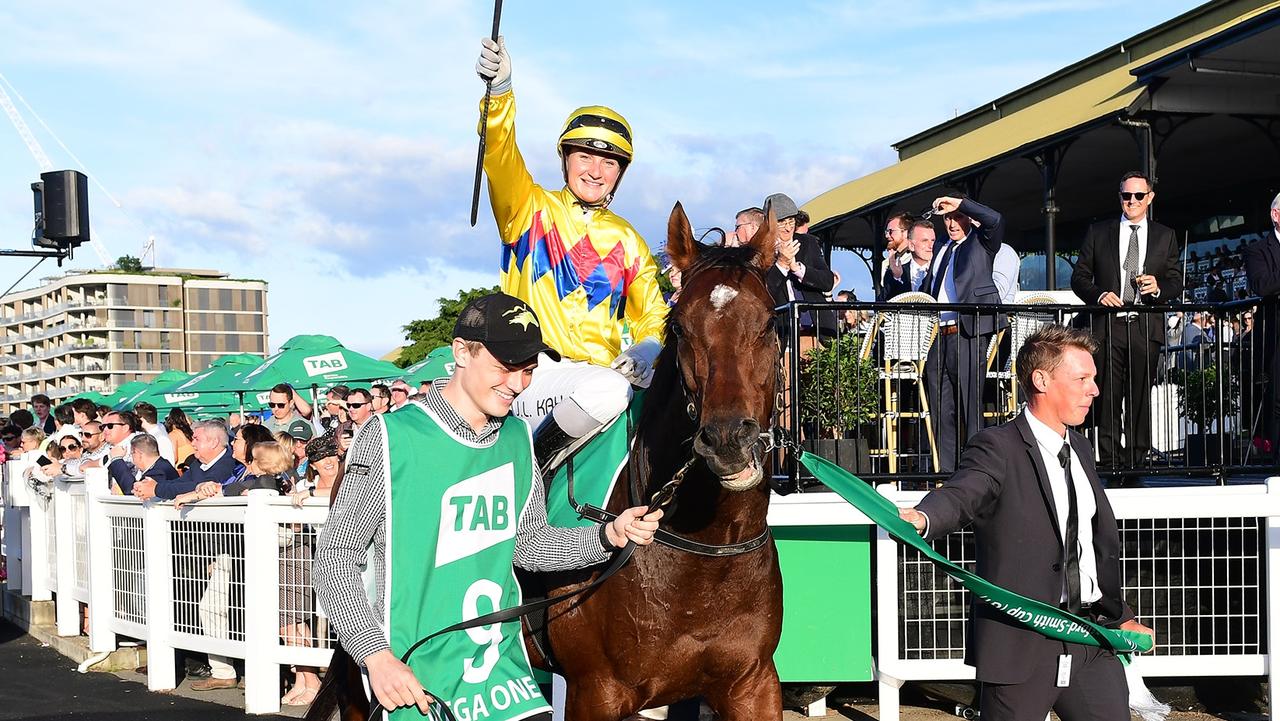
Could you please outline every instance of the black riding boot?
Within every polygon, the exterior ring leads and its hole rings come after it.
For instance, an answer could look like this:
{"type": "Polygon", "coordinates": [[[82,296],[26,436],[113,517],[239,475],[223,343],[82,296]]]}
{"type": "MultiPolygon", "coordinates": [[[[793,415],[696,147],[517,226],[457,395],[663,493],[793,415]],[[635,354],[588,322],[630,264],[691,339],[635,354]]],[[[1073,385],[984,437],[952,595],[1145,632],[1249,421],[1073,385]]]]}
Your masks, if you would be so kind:
{"type": "Polygon", "coordinates": [[[554,458],[558,452],[570,445],[576,438],[563,430],[555,420],[554,415],[548,415],[536,431],[534,435],[534,450],[536,462],[545,479],[548,466],[554,458]]]}

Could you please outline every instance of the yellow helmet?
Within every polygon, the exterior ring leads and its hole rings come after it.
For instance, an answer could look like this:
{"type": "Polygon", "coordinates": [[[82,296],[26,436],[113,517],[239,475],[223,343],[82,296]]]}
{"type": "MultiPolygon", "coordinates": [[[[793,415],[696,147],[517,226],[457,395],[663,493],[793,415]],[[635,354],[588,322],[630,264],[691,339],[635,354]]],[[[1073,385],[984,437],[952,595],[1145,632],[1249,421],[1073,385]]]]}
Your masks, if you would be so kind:
{"type": "Polygon", "coordinates": [[[569,115],[560,134],[557,149],[563,159],[566,145],[577,146],[616,157],[626,165],[632,160],[633,152],[631,128],[628,122],[619,114],[605,106],[587,106],[576,109],[569,115]]]}

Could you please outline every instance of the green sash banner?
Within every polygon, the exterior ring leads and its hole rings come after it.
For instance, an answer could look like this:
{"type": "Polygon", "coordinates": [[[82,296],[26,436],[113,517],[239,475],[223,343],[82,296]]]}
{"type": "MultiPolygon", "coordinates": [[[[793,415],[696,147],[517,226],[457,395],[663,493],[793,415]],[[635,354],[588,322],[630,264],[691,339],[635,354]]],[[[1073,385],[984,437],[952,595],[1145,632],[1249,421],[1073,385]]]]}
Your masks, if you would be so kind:
{"type": "Polygon", "coordinates": [[[1121,654],[1150,651],[1153,641],[1147,634],[1107,628],[1043,602],[1028,598],[995,585],[945,558],[923,539],[912,525],[899,517],[897,505],[879,493],[869,484],[823,458],[802,452],[798,460],[824,485],[854,506],[897,541],[918,551],[977,597],[1026,627],[1052,639],[1107,648],[1121,654]]]}

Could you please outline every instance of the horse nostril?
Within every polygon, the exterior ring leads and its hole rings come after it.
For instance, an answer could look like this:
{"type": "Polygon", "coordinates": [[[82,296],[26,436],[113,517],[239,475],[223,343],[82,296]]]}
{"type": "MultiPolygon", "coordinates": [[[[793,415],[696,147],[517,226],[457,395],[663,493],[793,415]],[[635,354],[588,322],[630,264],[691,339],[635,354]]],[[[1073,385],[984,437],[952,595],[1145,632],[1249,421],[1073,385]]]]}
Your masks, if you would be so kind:
{"type": "Polygon", "coordinates": [[[760,426],[758,422],[753,419],[745,418],[740,421],[736,436],[740,446],[746,446],[752,444],[759,438],[760,430],[760,426]]]}

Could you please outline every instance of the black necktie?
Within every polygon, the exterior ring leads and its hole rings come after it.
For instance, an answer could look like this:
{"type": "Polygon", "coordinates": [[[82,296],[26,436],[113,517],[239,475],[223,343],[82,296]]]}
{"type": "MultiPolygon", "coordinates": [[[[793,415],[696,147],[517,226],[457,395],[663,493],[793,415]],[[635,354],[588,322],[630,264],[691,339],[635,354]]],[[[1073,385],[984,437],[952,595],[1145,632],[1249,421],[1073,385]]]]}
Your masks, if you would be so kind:
{"type": "Polygon", "coordinates": [[[1064,473],[1069,505],[1064,535],[1067,602],[1067,610],[1073,613],[1079,613],[1081,606],[1081,585],[1079,565],[1078,516],[1078,506],[1076,490],[1072,479],[1069,443],[1064,443],[1058,455],[1064,473]]]}
{"type": "MultiPolygon", "coordinates": [[[[936,299],[938,297],[948,270],[949,263],[956,244],[955,242],[949,242],[944,249],[938,268],[938,271],[933,280],[932,286],[929,290],[930,294],[936,299]]],[[[951,300],[956,303],[956,298],[951,300]]]]}

